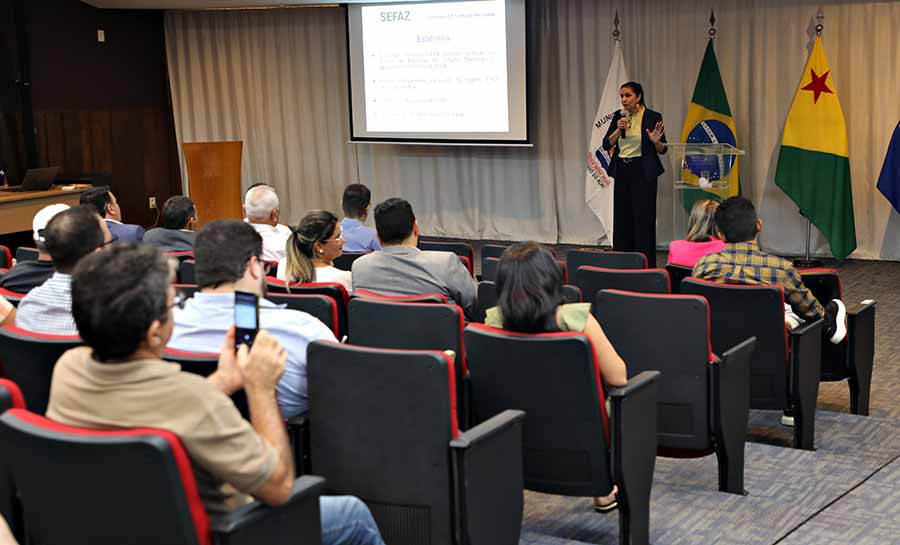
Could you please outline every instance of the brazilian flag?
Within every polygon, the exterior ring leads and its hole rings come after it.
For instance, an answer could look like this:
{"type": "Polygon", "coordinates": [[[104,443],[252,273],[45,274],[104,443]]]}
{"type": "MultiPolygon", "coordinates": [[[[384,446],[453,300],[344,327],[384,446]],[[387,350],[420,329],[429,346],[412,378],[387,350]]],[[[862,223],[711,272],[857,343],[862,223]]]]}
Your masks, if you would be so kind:
{"type": "MultiPolygon", "coordinates": [[[[687,143],[722,143],[737,147],[736,130],[713,46],[713,40],[709,39],[683,127],[681,141],[687,143]]],[[[684,208],[689,211],[697,200],[708,199],[719,201],[740,194],[738,160],[737,156],[712,157],[688,156],[682,167],[681,180],[699,186],[699,177],[704,176],[711,182],[727,181],[728,187],[713,189],[687,189],[682,191],[684,208]]]]}

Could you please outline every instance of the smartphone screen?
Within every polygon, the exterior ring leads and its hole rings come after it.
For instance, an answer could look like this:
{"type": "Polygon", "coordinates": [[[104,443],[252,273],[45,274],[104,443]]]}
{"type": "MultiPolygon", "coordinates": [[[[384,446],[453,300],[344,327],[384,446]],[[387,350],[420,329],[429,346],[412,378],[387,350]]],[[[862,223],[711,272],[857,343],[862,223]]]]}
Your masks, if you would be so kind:
{"type": "Polygon", "coordinates": [[[259,326],[258,296],[251,293],[236,291],[235,296],[234,319],[236,330],[236,349],[243,343],[251,347],[259,326]]]}

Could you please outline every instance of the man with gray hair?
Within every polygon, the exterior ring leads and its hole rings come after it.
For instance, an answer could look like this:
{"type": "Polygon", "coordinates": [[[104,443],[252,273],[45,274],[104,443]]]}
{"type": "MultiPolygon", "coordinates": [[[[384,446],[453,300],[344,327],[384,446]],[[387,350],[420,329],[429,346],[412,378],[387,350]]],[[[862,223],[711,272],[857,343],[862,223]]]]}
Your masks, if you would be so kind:
{"type": "Polygon", "coordinates": [[[261,256],[263,260],[277,262],[286,257],[286,246],[288,238],[291,234],[291,230],[287,225],[279,224],[280,204],[276,191],[271,186],[264,184],[253,184],[246,193],[243,207],[245,219],[259,233],[263,240],[263,251],[261,256]]]}

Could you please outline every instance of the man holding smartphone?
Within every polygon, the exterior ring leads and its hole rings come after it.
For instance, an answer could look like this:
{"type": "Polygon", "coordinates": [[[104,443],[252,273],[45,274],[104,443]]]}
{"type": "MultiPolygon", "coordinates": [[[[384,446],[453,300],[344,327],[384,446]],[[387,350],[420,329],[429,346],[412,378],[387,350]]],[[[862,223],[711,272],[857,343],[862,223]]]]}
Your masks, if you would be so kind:
{"type": "Polygon", "coordinates": [[[176,309],[174,315],[174,332],[168,346],[174,349],[198,352],[214,352],[219,349],[229,328],[235,324],[235,316],[244,317],[244,312],[235,304],[251,305],[247,316],[249,328],[241,328],[248,331],[253,329],[253,298],[258,296],[258,329],[265,329],[283,345],[288,355],[286,368],[277,388],[277,400],[285,418],[305,413],[308,407],[306,353],[308,343],[319,339],[336,341],[334,334],[325,324],[309,314],[277,305],[264,298],[265,276],[262,259],[262,238],[250,224],[236,220],[216,220],[206,225],[198,234],[194,247],[196,277],[199,291],[187,301],[183,309],[176,309]]]}
{"type": "MultiPolygon", "coordinates": [[[[218,370],[208,378],[182,372],[178,366],[162,361],[161,355],[173,331],[173,307],[179,305],[171,282],[174,276],[166,257],[150,245],[117,244],[81,259],[72,277],[72,313],[86,346],[66,351],[55,367],[47,417],[63,424],[98,429],[161,428],[176,433],[190,457],[202,503],[210,515],[226,513],[255,498],[270,505],[281,505],[290,498],[295,473],[290,445],[274,394],[288,358],[280,343],[265,331],[258,332],[252,348],[242,345],[236,352],[234,328],[229,326],[221,344],[218,370]],[[227,395],[241,388],[247,393],[251,422],[244,420],[227,395]]],[[[352,496],[321,496],[320,505],[323,545],[385,545],[366,505],[352,496]]]]}

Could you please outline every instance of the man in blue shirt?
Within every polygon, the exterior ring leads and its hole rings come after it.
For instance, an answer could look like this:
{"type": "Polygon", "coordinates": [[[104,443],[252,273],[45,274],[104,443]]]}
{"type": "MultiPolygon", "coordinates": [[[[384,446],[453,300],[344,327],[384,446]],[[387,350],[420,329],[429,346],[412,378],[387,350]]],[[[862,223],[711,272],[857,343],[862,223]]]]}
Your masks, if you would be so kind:
{"type": "Polygon", "coordinates": [[[368,210],[371,200],[371,192],[364,184],[351,184],[346,187],[342,199],[342,206],[345,217],[341,222],[342,234],[344,239],[343,252],[362,253],[381,250],[382,246],[374,229],[364,225],[368,215],[368,210]]]}
{"type": "Polygon", "coordinates": [[[260,258],[262,251],[262,238],[250,224],[237,220],[217,220],[208,224],[198,233],[194,247],[197,283],[200,291],[187,301],[183,309],[176,309],[174,315],[174,329],[168,348],[197,352],[218,353],[226,333],[234,322],[234,294],[236,290],[259,295],[259,328],[266,330],[283,345],[288,354],[286,368],[276,388],[277,399],[284,417],[288,418],[306,412],[308,407],[306,350],[310,342],[321,339],[337,341],[332,332],[324,323],[306,313],[285,308],[263,298],[265,285],[264,266],[260,258]]]}

